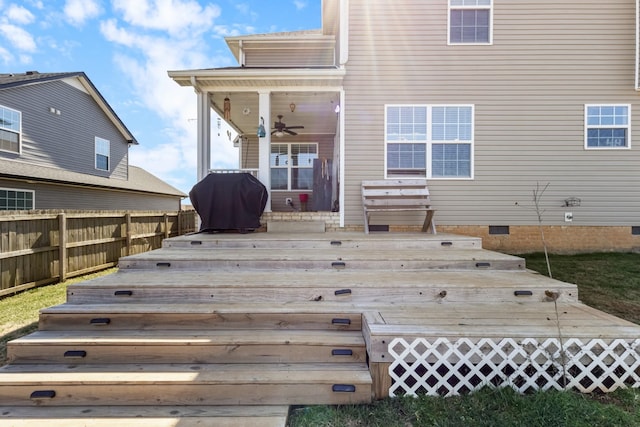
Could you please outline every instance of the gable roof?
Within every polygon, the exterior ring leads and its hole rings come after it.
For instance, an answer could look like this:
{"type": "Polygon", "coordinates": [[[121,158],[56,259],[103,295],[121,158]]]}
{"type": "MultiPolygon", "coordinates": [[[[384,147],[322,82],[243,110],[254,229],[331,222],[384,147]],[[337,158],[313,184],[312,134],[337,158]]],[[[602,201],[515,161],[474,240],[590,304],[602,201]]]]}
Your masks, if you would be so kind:
{"type": "Polygon", "coordinates": [[[72,78],[76,78],[87,92],[91,96],[106,115],[113,123],[127,141],[132,144],[139,144],[135,138],[90,80],[84,72],[40,73],[36,71],[28,71],[24,73],[4,73],[0,74],[0,90],[29,85],[45,83],[49,81],[62,80],[72,78]]]}
{"type": "Polygon", "coordinates": [[[0,178],[35,181],[67,185],[101,188],[180,197],[188,197],[185,193],[175,188],[143,169],[135,166],[129,166],[128,170],[129,176],[127,180],[108,178],[74,172],[22,162],[17,160],[0,159],[0,178]]]}

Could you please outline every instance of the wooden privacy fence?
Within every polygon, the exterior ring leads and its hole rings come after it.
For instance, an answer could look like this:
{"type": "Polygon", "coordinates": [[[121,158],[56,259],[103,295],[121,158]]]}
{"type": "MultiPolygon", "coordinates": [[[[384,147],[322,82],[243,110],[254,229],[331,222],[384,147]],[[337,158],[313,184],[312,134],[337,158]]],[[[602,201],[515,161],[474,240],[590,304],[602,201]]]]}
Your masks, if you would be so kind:
{"type": "Polygon", "coordinates": [[[0,267],[1,281],[0,296],[59,281],[72,277],[116,266],[120,257],[148,251],[159,248],[163,239],[196,231],[196,211],[153,212],[91,211],[23,211],[0,213],[0,267]]]}

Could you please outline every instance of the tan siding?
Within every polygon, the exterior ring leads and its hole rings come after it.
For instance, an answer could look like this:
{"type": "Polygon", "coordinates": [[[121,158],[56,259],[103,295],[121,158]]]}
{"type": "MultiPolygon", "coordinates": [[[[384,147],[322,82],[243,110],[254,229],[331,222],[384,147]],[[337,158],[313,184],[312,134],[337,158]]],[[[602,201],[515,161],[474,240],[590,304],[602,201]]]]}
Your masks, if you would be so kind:
{"type": "Polygon", "coordinates": [[[278,49],[265,49],[263,50],[247,50],[245,60],[245,67],[300,67],[329,66],[334,65],[334,50],[323,50],[313,51],[278,49]]]}
{"type": "Polygon", "coordinates": [[[531,208],[532,191],[537,183],[550,185],[543,198],[546,224],[564,225],[564,212],[573,212],[575,219],[570,225],[640,225],[640,107],[634,87],[635,47],[635,0],[623,0],[566,0],[559,4],[555,0],[515,1],[495,0],[493,46],[447,46],[447,2],[443,0],[401,0],[390,7],[386,0],[350,0],[350,55],[345,82],[346,156],[346,224],[362,224],[359,184],[363,179],[384,178],[384,107],[385,103],[475,104],[475,176],[473,180],[430,180],[433,201],[437,208],[436,221],[444,225],[502,225],[533,224],[538,220],[531,208]],[[584,149],[584,103],[616,103],[632,105],[632,150],[599,151],[584,149]],[[583,200],[580,207],[562,208],[564,199],[574,196],[583,200]]]}

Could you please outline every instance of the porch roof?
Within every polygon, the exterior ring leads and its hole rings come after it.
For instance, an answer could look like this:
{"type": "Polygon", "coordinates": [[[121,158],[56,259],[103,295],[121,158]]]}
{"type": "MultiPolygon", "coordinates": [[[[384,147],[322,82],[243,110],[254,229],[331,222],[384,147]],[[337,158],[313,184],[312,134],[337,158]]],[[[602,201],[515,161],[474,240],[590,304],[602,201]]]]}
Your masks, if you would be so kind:
{"type": "Polygon", "coordinates": [[[313,87],[322,88],[341,88],[346,70],[331,66],[333,67],[298,68],[279,68],[275,67],[263,68],[236,67],[203,69],[169,71],[168,75],[181,86],[192,86],[199,90],[206,91],[241,91],[271,88],[276,89],[313,87]]]}

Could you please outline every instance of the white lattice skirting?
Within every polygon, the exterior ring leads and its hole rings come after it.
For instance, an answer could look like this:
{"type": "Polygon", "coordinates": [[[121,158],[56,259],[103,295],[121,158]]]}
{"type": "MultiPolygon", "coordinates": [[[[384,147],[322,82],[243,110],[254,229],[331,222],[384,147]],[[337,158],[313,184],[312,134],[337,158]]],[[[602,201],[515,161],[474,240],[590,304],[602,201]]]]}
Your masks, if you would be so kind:
{"type": "Polygon", "coordinates": [[[573,389],[583,392],[601,391],[609,392],[621,387],[640,388],[640,340],[607,340],[595,339],[584,342],[579,339],[564,339],[564,346],[557,337],[539,341],[535,339],[459,339],[453,342],[445,338],[430,340],[419,338],[409,343],[401,338],[395,338],[387,348],[393,360],[389,369],[392,385],[389,391],[390,396],[408,395],[413,396],[420,394],[428,395],[451,396],[467,393],[486,386],[499,387],[510,387],[522,393],[538,390],[559,389],[573,389]]]}

